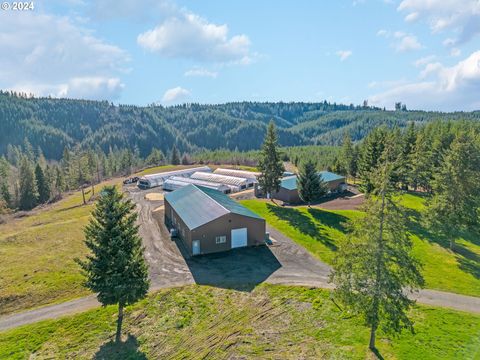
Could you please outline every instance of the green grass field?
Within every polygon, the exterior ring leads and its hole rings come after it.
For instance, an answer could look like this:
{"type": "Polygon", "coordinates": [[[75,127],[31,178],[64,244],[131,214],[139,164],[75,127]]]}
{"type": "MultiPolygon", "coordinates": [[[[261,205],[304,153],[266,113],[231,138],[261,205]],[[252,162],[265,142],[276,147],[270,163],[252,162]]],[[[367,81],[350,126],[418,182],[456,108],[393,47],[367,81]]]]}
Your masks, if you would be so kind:
{"type": "MultiPolygon", "coordinates": [[[[44,209],[36,209],[27,216],[22,218],[8,220],[5,224],[0,224],[0,314],[4,314],[66,300],[88,294],[88,292],[81,284],[83,280],[78,266],[74,261],[74,257],[81,257],[87,252],[83,242],[83,228],[87,223],[93,204],[83,206],[81,192],[75,192],[62,200],[44,209]]],[[[100,189],[107,182],[97,186],[96,191],[100,189]]],[[[87,199],[91,196],[88,192],[87,199]]]]}
{"type": "MultiPolygon", "coordinates": [[[[480,240],[472,234],[462,234],[457,241],[458,248],[455,252],[451,251],[447,240],[438,237],[431,233],[421,224],[420,215],[424,208],[424,198],[413,194],[406,194],[401,196],[401,203],[408,209],[411,221],[410,230],[414,244],[414,254],[424,265],[422,272],[426,281],[426,288],[436,289],[474,296],[480,296],[480,240]]],[[[281,207],[268,202],[256,200],[244,200],[243,204],[266,219],[268,223],[303,246],[315,256],[327,263],[331,263],[340,239],[345,236],[345,230],[344,223],[349,219],[356,216],[361,216],[361,212],[353,210],[343,211],[332,211],[315,208],[309,208],[302,206],[294,208],[281,207]]]]}
{"type": "MultiPolygon", "coordinates": [[[[127,308],[124,325],[125,343],[118,348],[112,344],[116,315],[116,307],[101,308],[58,320],[49,320],[0,333],[0,358],[17,359],[33,358],[38,359],[56,358],[109,359],[224,359],[228,358],[269,359],[327,358],[344,359],[374,359],[367,349],[369,332],[360,319],[341,312],[332,302],[329,291],[296,287],[261,285],[250,293],[203,286],[192,286],[162,290],[132,307],[127,308]]],[[[480,355],[480,316],[443,309],[420,306],[412,310],[411,315],[415,322],[416,335],[404,331],[398,339],[379,334],[377,345],[382,356],[386,359],[475,359],[480,355]]]]}

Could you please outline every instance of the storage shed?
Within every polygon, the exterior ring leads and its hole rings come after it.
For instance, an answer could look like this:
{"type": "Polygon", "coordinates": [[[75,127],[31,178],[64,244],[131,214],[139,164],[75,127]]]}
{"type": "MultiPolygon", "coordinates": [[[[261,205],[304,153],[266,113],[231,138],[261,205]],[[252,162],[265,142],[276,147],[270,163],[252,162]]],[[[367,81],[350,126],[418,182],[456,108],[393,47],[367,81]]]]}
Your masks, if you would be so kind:
{"type": "Polygon", "coordinates": [[[257,179],[260,174],[259,172],[253,172],[242,170],[232,169],[216,168],[213,173],[215,174],[243,178],[247,180],[247,187],[250,188],[252,187],[258,182],[257,179]]]}
{"type": "Polygon", "coordinates": [[[182,177],[188,177],[192,174],[196,172],[205,172],[210,173],[213,171],[207,166],[202,166],[204,167],[199,167],[183,169],[171,171],[164,172],[153,174],[145,175],[139,179],[137,186],[141,189],[147,189],[164,185],[162,184],[169,178],[173,176],[182,177]]]}
{"type": "Polygon", "coordinates": [[[216,174],[201,172],[197,172],[191,175],[191,179],[196,179],[228,185],[232,190],[232,192],[237,192],[247,188],[247,179],[238,177],[228,176],[216,174]]]}
{"type": "Polygon", "coordinates": [[[173,191],[186,186],[190,184],[193,184],[202,186],[217,190],[225,194],[231,193],[231,190],[229,186],[223,184],[211,182],[195,179],[190,178],[173,176],[166,180],[163,185],[163,190],[169,191],[173,191]]]}
{"type": "Polygon", "coordinates": [[[165,224],[169,229],[174,228],[190,255],[197,255],[224,251],[235,248],[264,244],[266,227],[265,220],[226,195],[218,191],[205,187],[190,184],[165,195],[165,224]]]}
{"type": "MultiPolygon", "coordinates": [[[[302,202],[299,195],[297,187],[297,175],[284,177],[281,181],[281,183],[279,191],[272,194],[272,197],[275,199],[285,201],[283,202],[294,204],[302,202]]],[[[336,174],[328,171],[322,171],[318,173],[327,185],[330,192],[337,192],[345,190],[346,186],[346,182],[345,177],[336,174]]],[[[256,187],[255,194],[258,196],[264,195],[260,188],[256,187]]]]}

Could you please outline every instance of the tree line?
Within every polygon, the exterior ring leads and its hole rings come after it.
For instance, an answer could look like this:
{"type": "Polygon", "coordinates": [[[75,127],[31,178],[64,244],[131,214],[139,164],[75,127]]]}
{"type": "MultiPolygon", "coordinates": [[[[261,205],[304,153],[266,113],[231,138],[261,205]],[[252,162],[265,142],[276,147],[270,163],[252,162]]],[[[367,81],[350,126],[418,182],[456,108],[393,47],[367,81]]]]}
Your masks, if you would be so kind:
{"type": "Polygon", "coordinates": [[[279,145],[295,147],[302,145],[340,145],[344,134],[347,130],[354,142],[360,141],[373,129],[383,124],[391,128],[396,127],[403,128],[412,121],[420,125],[439,119],[459,120],[463,119],[480,120],[480,112],[465,112],[449,113],[414,111],[392,111],[361,105],[347,105],[324,102],[314,103],[293,102],[289,103],[280,102],[276,103],[242,102],[213,105],[187,104],[173,107],[115,105],[105,101],[41,98],[32,98],[13,93],[0,91],[0,154],[6,155],[8,145],[22,146],[26,137],[35,149],[41,148],[46,159],[59,161],[62,157],[64,148],[87,150],[98,146],[105,153],[114,148],[121,150],[138,148],[141,157],[146,158],[155,147],[166,153],[170,152],[174,144],[181,153],[196,153],[202,150],[224,149],[243,152],[260,149],[267,130],[268,122],[273,119],[277,129],[279,145]]]}

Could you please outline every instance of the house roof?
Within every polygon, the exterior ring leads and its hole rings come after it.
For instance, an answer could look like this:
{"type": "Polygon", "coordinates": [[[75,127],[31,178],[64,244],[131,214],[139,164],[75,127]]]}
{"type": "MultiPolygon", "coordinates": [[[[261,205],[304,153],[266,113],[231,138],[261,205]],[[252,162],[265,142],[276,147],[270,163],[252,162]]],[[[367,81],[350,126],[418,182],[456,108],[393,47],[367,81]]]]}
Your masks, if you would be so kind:
{"type": "Polygon", "coordinates": [[[259,219],[263,219],[262,218],[224,194],[216,190],[197,185],[191,184],[165,195],[165,198],[168,202],[181,218],[188,228],[192,230],[216,219],[226,214],[231,213],[259,219]]]}
{"type": "MultiPolygon", "coordinates": [[[[282,179],[281,182],[281,187],[286,189],[289,190],[296,190],[297,188],[297,177],[298,176],[294,175],[293,176],[289,176],[282,179]]],[[[326,183],[338,180],[345,179],[344,176],[339,175],[328,171],[321,171],[317,174],[322,177],[323,181],[328,182],[326,183]]]]}

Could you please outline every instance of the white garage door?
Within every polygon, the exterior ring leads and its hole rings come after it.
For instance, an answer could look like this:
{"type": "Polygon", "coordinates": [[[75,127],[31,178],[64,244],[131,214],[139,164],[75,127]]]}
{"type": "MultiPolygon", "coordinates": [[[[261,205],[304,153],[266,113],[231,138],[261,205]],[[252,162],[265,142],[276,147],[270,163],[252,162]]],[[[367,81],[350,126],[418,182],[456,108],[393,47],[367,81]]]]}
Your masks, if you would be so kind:
{"type": "Polygon", "coordinates": [[[231,248],[235,248],[248,246],[247,245],[247,228],[241,228],[239,229],[232,229],[231,234],[231,240],[232,238],[231,244],[231,248]]]}

